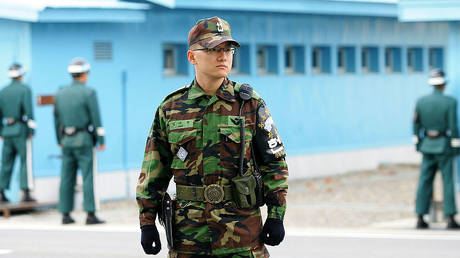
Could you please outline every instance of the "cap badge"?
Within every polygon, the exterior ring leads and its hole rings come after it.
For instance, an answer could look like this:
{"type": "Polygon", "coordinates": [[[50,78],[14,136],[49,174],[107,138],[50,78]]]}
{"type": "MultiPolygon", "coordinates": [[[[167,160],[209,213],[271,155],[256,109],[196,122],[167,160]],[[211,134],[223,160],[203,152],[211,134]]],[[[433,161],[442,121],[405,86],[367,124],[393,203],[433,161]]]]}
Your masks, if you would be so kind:
{"type": "Polygon", "coordinates": [[[223,28],[220,22],[218,22],[216,23],[217,29],[218,32],[223,32],[223,28]]]}

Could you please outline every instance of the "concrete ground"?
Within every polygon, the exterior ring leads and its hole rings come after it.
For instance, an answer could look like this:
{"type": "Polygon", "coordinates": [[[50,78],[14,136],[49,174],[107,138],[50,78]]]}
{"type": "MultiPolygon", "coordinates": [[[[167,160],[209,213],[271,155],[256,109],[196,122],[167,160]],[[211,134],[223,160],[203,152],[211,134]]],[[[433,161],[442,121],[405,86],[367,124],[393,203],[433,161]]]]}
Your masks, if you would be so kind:
{"type": "MultiPolygon", "coordinates": [[[[384,165],[374,170],[353,172],[331,177],[289,181],[288,207],[285,219],[285,225],[288,231],[349,229],[356,230],[361,229],[412,230],[415,223],[414,214],[415,194],[418,175],[418,167],[403,165],[384,165]]],[[[78,222],[74,225],[61,226],[61,216],[55,208],[21,214],[15,214],[7,219],[0,216],[0,229],[15,228],[27,228],[38,226],[42,228],[47,226],[53,228],[65,227],[69,229],[84,225],[86,214],[80,210],[75,211],[72,215],[78,222]]],[[[98,216],[108,222],[104,225],[92,228],[122,228],[138,231],[138,214],[136,201],[132,200],[111,201],[102,203],[98,216]]],[[[445,226],[445,222],[431,223],[433,230],[442,230],[445,226]]],[[[440,181],[436,180],[436,191],[439,196],[440,186],[440,181]]]]}

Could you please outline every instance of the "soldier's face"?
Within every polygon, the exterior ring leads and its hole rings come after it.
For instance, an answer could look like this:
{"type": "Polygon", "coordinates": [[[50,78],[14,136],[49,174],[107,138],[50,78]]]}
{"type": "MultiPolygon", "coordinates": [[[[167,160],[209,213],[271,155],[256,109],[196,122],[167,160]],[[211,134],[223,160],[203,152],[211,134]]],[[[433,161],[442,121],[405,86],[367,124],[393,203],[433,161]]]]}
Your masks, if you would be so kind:
{"type": "Polygon", "coordinates": [[[232,51],[227,51],[233,47],[230,42],[225,42],[214,48],[218,51],[196,50],[201,48],[201,46],[195,47],[191,49],[188,53],[188,57],[190,62],[195,66],[196,73],[204,76],[217,79],[226,77],[229,73],[232,67],[233,55],[232,51]]]}

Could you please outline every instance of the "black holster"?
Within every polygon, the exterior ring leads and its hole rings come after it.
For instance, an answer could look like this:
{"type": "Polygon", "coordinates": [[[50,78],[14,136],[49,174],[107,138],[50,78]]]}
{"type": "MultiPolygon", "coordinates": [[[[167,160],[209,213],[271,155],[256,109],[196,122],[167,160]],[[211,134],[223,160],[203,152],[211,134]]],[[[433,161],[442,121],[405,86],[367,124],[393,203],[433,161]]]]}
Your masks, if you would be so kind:
{"type": "Polygon", "coordinates": [[[170,249],[174,249],[173,229],[174,213],[174,202],[171,198],[169,194],[165,192],[160,203],[159,218],[160,223],[165,229],[167,241],[170,249]]]}

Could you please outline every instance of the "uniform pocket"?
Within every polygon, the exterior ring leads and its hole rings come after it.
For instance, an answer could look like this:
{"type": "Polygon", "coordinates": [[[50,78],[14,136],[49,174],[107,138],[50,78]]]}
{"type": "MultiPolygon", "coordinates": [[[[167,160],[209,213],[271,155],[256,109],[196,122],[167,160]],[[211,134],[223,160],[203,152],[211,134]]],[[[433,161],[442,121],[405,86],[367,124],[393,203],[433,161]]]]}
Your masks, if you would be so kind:
{"type": "Polygon", "coordinates": [[[170,131],[168,135],[168,141],[170,144],[170,148],[173,155],[173,159],[170,167],[171,167],[176,183],[180,184],[189,185],[200,185],[201,181],[199,177],[198,164],[198,160],[199,152],[196,147],[196,140],[198,134],[198,130],[194,128],[187,128],[189,129],[174,131],[170,131]]]}
{"type": "Polygon", "coordinates": [[[171,150],[174,155],[174,158],[171,165],[171,168],[176,169],[183,169],[190,168],[191,163],[192,159],[192,154],[195,153],[194,149],[197,130],[192,130],[190,131],[184,131],[179,134],[175,134],[171,135],[168,139],[171,146],[171,150]]]}
{"type": "MultiPolygon", "coordinates": [[[[220,165],[224,168],[231,169],[235,169],[239,168],[239,163],[241,148],[241,134],[240,127],[220,127],[219,130],[221,143],[220,152],[220,165]]],[[[245,165],[250,159],[250,143],[252,139],[252,133],[249,129],[245,128],[245,165]]]]}

